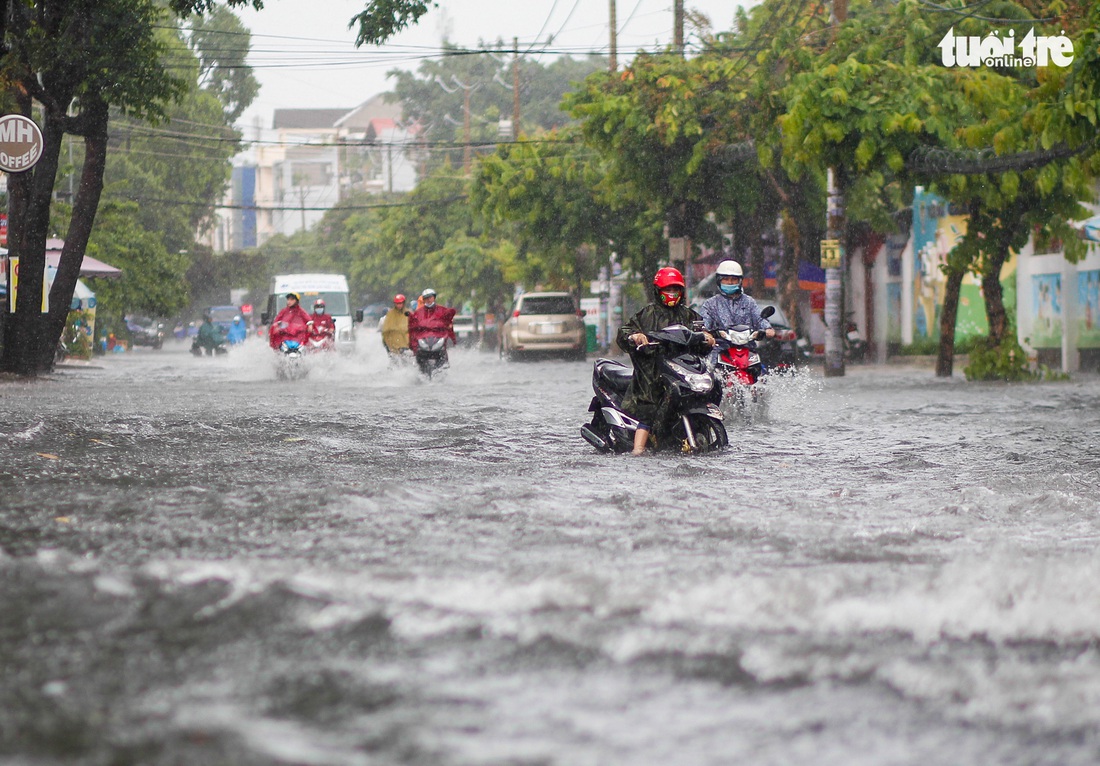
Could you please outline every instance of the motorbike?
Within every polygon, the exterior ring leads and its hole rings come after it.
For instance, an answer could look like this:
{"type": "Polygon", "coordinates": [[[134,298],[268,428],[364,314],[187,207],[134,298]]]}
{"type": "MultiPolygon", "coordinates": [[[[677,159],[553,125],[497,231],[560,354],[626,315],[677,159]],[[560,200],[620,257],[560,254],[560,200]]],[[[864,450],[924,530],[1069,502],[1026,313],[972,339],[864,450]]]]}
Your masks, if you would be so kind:
{"type": "MultiPolygon", "coordinates": [[[[674,325],[657,332],[646,334],[648,343],[639,352],[658,354],[660,377],[665,393],[659,409],[658,422],[652,424],[651,436],[657,449],[672,449],[687,453],[704,453],[728,446],[728,439],[719,405],[722,393],[714,374],[708,369],[705,358],[694,351],[702,340],[701,333],[682,325],[674,325]]],[[[601,358],[594,363],[592,382],[594,394],[588,410],[593,413],[591,422],[581,427],[581,436],[600,452],[630,452],[639,422],[624,411],[622,403],[632,376],[632,370],[618,361],[601,358]]]]}
{"type": "Polygon", "coordinates": [[[766,393],[766,369],[756,348],[756,341],[763,336],[764,330],[752,331],[748,326],[740,325],[716,333],[717,348],[721,349],[715,369],[723,390],[723,406],[728,411],[735,411],[747,422],[762,418],[766,413],[767,400],[766,393]]]}
{"type": "Polygon", "coordinates": [[[860,363],[865,360],[867,351],[867,342],[863,338],[855,322],[849,319],[845,327],[844,346],[846,358],[854,363],[860,363]]]}
{"type": "Polygon", "coordinates": [[[227,354],[229,352],[222,341],[212,348],[207,348],[200,344],[197,337],[193,342],[190,350],[193,355],[201,358],[204,354],[210,356],[219,356],[227,354]]]}
{"type": "MultiPolygon", "coordinates": [[[[734,327],[716,331],[716,349],[719,353],[715,371],[722,386],[724,408],[728,411],[736,411],[746,423],[761,418],[767,413],[766,383],[768,367],[762,360],[757,344],[766,337],[766,330],[752,330],[748,325],[739,325],[734,327]]],[[[761,311],[761,315],[765,320],[775,312],[774,307],[768,306],[761,311]]]]}
{"type": "Polygon", "coordinates": [[[335,341],[332,335],[315,335],[310,337],[305,348],[311,353],[317,352],[330,351],[335,350],[335,341]]]}
{"type": "Polygon", "coordinates": [[[305,350],[301,342],[287,339],[281,342],[279,349],[280,356],[277,362],[276,374],[280,380],[296,380],[308,376],[308,368],[305,363],[304,356],[305,350]]]}
{"type": "MultiPolygon", "coordinates": [[[[800,366],[810,362],[813,353],[807,340],[799,337],[791,327],[770,319],[770,323],[775,333],[774,339],[758,338],[758,352],[765,368],[770,371],[784,373],[792,372],[800,366]]],[[[765,307],[761,312],[768,311],[769,307],[765,307]]],[[[775,313],[773,309],[768,315],[775,313]]]]}
{"type": "Polygon", "coordinates": [[[418,339],[414,354],[420,372],[430,379],[434,373],[449,367],[449,360],[446,347],[447,336],[426,336],[418,339]]]}

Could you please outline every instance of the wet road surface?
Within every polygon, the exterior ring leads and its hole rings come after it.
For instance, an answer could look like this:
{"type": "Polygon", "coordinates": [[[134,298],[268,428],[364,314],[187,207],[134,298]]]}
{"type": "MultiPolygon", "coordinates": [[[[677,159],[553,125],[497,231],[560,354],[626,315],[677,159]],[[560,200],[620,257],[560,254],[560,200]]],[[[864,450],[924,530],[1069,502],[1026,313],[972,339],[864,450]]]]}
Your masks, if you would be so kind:
{"type": "Polygon", "coordinates": [[[775,385],[768,421],[731,433],[732,449],[703,457],[598,455],[577,434],[587,417],[591,365],[569,362],[506,363],[489,354],[458,350],[444,379],[424,383],[410,370],[390,369],[368,335],[357,356],[317,365],[303,381],[278,381],[265,348],[247,345],[220,359],[193,359],[180,347],[107,358],[98,369],[63,369],[46,381],[0,383],[0,763],[22,764],[930,764],[1095,764],[1100,758],[1100,380],[1012,386],[936,380],[928,370],[850,367],[846,378],[823,380],[818,371],[775,385]]]}

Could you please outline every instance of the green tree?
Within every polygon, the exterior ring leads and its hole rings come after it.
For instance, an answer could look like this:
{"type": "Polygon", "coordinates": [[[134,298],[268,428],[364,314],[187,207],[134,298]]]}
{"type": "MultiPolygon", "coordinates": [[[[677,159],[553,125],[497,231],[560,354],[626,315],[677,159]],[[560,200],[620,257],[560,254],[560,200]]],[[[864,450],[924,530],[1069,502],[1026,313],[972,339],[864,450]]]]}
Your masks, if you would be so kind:
{"type": "Polygon", "coordinates": [[[229,9],[216,6],[207,16],[195,15],[191,17],[191,32],[187,41],[189,46],[198,60],[200,87],[217,98],[223,107],[225,125],[232,125],[251,104],[259,92],[259,84],[247,62],[247,56],[251,46],[251,33],[229,9]]]}
{"type": "Polygon", "coordinates": [[[98,302],[97,313],[103,315],[108,322],[128,313],[140,313],[155,316],[167,316],[182,310],[188,303],[188,291],[185,276],[189,261],[185,255],[166,251],[163,240],[156,232],[149,231],[138,222],[139,205],[135,203],[104,202],[99,211],[96,229],[87,251],[89,255],[121,268],[123,274],[117,279],[92,279],[98,302]]]}
{"type": "MultiPolygon", "coordinates": [[[[445,42],[443,59],[422,61],[415,73],[395,69],[388,74],[396,81],[393,94],[402,103],[405,119],[422,127],[424,140],[453,145],[437,151],[430,166],[434,167],[445,160],[458,165],[465,152],[466,101],[468,95],[470,118],[470,141],[481,146],[491,145],[501,138],[511,140],[511,135],[500,136],[500,120],[512,120],[513,114],[514,84],[512,54],[499,40],[489,53],[471,53],[445,42]]],[[[606,59],[593,57],[577,60],[564,56],[545,67],[536,61],[524,59],[519,62],[521,127],[526,134],[566,124],[572,118],[559,107],[562,97],[574,82],[607,65],[606,59]]]]}
{"type": "MultiPolygon", "coordinates": [[[[5,96],[18,114],[39,116],[44,142],[40,159],[32,169],[9,177],[9,253],[21,259],[22,288],[13,314],[6,320],[0,369],[30,376],[52,366],[53,350],[61,334],[100,201],[108,151],[108,125],[112,111],[143,120],[163,119],[167,105],[185,91],[185,80],[170,73],[165,65],[166,43],[155,31],[165,18],[164,8],[153,0],[6,0],[0,7],[0,68],[5,96]],[[50,292],[50,313],[40,314],[37,298],[44,278],[46,237],[51,233],[51,206],[65,134],[79,135],[84,141],[84,161],[55,281],[50,292]]],[[[207,0],[174,0],[173,9],[182,11],[209,9],[207,0]]],[[[230,4],[246,4],[241,0],[230,0],[230,4]]]]}
{"type": "Polygon", "coordinates": [[[471,203],[494,226],[510,225],[521,243],[516,277],[527,285],[541,284],[570,288],[581,296],[583,280],[595,278],[597,267],[614,249],[628,264],[643,268],[652,265],[644,262],[648,254],[656,251],[661,227],[652,225],[654,217],[645,218],[649,207],[622,199],[603,184],[607,171],[597,155],[576,141],[576,130],[552,131],[530,141],[499,147],[495,154],[482,158],[471,191],[471,203]]]}

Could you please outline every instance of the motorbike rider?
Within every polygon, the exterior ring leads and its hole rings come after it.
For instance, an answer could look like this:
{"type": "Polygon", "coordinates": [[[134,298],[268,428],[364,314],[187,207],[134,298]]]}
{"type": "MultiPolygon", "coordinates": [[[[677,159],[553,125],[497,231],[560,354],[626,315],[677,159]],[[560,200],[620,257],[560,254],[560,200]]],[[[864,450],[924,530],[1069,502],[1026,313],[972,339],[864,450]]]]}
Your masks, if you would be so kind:
{"type": "Polygon", "coordinates": [[[323,340],[327,346],[331,346],[335,339],[336,330],[335,321],[332,315],[327,314],[324,300],[319,298],[314,303],[314,312],[308,323],[310,340],[323,340]]]}
{"type": "Polygon", "coordinates": [[[295,293],[287,293],[286,298],[286,304],[273,321],[269,333],[269,342],[272,348],[278,350],[284,340],[293,340],[303,344],[307,342],[309,335],[309,328],[310,316],[299,306],[299,296],[295,293]]]}
{"type": "Polygon", "coordinates": [[[204,351],[209,355],[215,354],[216,350],[224,344],[224,338],[219,328],[213,324],[212,317],[204,314],[203,321],[193,346],[193,352],[197,349],[199,354],[204,351]]]}
{"type": "Polygon", "coordinates": [[[423,306],[412,312],[408,317],[408,338],[409,346],[415,352],[420,338],[432,336],[437,337],[446,337],[450,339],[452,346],[457,345],[457,338],[453,329],[453,318],[456,313],[456,309],[439,305],[435,302],[437,297],[434,289],[429,288],[422,291],[423,306]]]}
{"type": "Polygon", "coordinates": [[[236,345],[242,343],[247,337],[248,330],[243,321],[241,316],[235,316],[227,333],[227,341],[232,345],[236,345]]]}
{"type": "MultiPolygon", "coordinates": [[[[659,422],[659,407],[664,395],[658,369],[657,356],[638,353],[649,343],[645,333],[658,331],[672,325],[681,324],[690,328],[702,317],[685,302],[685,282],[682,274],[676,268],[664,267],[656,272],[653,282],[653,301],[635,314],[618,332],[617,343],[625,351],[630,354],[634,370],[623,404],[624,409],[639,422],[634,441],[633,455],[640,455],[644,453],[653,424],[659,422]]],[[[713,348],[716,340],[708,333],[704,333],[706,348],[713,348]]]]}
{"type": "Polygon", "coordinates": [[[737,261],[726,259],[717,266],[716,273],[719,293],[706,300],[700,310],[706,329],[712,331],[728,329],[740,325],[747,325],[754,331],[763,329],[767,338],[775,337],[775,331],[767,320],[761,316],[761,310],[754,299],[743,292],[743,269],[737,261]]]}
{"type": "Polygon", "coordinates": [[[398,293],[394,298],[394,306],[384,315],[380,328],[383,343],[388,353],[396,355],[409,348],[409,319],[410,313],[406,308],[406,296],[398,293]]]}

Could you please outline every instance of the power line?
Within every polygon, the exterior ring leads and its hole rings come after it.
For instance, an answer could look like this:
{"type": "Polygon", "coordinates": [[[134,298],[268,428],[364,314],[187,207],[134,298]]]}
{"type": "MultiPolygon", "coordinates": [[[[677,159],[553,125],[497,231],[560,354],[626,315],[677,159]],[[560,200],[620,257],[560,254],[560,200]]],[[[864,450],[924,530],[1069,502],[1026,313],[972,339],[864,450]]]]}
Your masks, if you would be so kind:
{"type": "Polygon", "coordinates": [[[229,204],[214,204],[194,201],[133,196],[134,197],[121,197],[120,199],[139,203],[173,205],[184,207],[192,207],[263,212],[295,212],[300,211],[315,212],[419,207],[430,207],[447,205],[468,199],[468,195],[461,194],[437,199],[404,202],[347,205],[343,204],[322,207],[298,206],[272,206],[229,204]]]}

